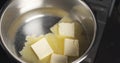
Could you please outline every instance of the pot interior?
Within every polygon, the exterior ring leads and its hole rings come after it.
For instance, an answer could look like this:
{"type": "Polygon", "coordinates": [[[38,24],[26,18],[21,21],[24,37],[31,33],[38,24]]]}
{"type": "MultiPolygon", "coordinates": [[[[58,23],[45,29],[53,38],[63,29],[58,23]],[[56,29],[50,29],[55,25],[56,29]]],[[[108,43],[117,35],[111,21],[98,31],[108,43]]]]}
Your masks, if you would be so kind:
{"type": "Polygon", "coordinates": [[[13,0],[15,1],[11,1],[9,5],[7,7],[2,15],[1,20],[1,37],[3,45],[5,46],[10,54],[18,60],[22,62],[24,62],[21,58],[21,54],[20,56],[19,51],[21,51],[24,46],[26,36],[33,35],[37,35],[37,36],[45,34],[51,31],[48,29],[55,24],[59,22],[58,21],[66,15],[69,15],[74,19],[80,23],[85,31],[86,35],[86,40],[88,41],[83,41],[84,44],[80,46],[82,51],[81,54],[80,52],[81,56],[86,53],[91,46],[93,42],[96,32],[96,22],[92,13],[88,6],[83,2],[78,0],[71,0],[73,1],[65,0],[30,0],[32,1],[24,0],[13,0]]]}

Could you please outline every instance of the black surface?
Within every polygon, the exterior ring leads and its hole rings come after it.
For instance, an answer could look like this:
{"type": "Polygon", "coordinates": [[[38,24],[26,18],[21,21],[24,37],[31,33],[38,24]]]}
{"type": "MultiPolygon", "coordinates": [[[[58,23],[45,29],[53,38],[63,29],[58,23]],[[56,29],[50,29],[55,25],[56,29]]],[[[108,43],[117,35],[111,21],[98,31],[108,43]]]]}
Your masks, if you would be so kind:
{"type": "Polygon", "coordinates": [[[116,7],[114,7],[114,10],[111,16],[107,21],[107,24],[105,29],[104,32],[102,39],[102,40],[98,49],[98,52],[96,58],[95,63],[120,63],[120,14],[117,12],[120,11],[119,9],[118,11],[118,2],[119,4],[118,0],[116,3],[116,7]]]}
{"type": "Polygon", "coordinates": [[[2,7],[7,0],[0,0],[0,9],[2,7]]]}
{"type": "Polygon", "coordinates": [[[10,62],[7,55],[4,51],[0,45],[0,63],[9,63],[10,62]]]}
{"type": "MultiPolygon", "coordinates": [[[[119,1],[116,1],[116,6],[114,8],[113,12],[111,16],[107,21],[107,24],[104,31],[103,35],[102,40],[98,49],[97,55],[95,59],[95,63],[120,63],[120,50],[119,52],[120,48],[120,13],[118,13],[118,9],[117,8],[119,7],[117,7],[119,3],[119,1]]],[[[11,62],[9,61],[12,59],[8,58],[8,56],[0,46],[0,63],[17,63],[15,62],[11,62]]],[[[0,0],[0,8],[2,4],[3,4],[5,0],[0,0]]]]}

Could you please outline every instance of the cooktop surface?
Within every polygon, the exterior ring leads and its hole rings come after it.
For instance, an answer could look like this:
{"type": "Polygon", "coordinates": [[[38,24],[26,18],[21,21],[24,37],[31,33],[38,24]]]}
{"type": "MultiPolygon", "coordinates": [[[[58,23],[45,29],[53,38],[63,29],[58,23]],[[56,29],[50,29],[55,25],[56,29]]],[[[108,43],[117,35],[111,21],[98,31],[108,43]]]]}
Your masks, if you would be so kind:
{"type": "Polygon", "coordinates": [[[107,21],[107,22],[103,35],[102,39],[99,46],[95,61],[95,63],[120,63],[120,2],[118,1],[117,0],[111,16],[107,21]]]}
{"type": "MultiPolygon", "coordinates": [[[[119,0],[117,0],[112,13],[111,15],[112,16],[107,19],[107,24],[106,24],[102,38],[102,39],[98,48],[97,55],[96,55],[94,63],[120,63],[120,50],[119,52],[120,46],[120,9],[119,0]]],[[[8,56],[1,46],[0,47],[0,63],[16,63],[15,61],[8,56]]],[[[0,0],[0,8],[1,8],[6,0],[0,0]]]]}

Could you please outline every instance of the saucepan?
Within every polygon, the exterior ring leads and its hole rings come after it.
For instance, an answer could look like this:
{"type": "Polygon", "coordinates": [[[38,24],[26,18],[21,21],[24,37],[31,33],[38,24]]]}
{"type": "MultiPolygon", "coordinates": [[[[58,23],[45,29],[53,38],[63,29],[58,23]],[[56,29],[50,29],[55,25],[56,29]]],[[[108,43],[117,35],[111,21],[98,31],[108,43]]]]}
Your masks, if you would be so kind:
{"type": "Polygon", "coordinates": [[[14,58],[18,61],[22,63],[26,62],[28,62],[23,59],[21,59],[21,55],[20,55],[19,51],[21,51],[24,46],[24,42],[26,42],[25,37],[26,39],[26,36],[35,34],[38,35],[46,34],[46,33],[50,32],[49,28],[59,21],[61,18],[69,14],[70,17],[77,20],[82,26],[85,31],[87,38],[88,39],[85,39],[89,41],[85,42],[84,47],[81,47],[82,52],[80,56],[80,57],[73,61],[73,63],[78,63],[82,61],[82,60],[86,58],[90,51],[92,46],[93,46],[96,35],[97,27],[96,21],[93,13],[89,7],[84,1],[78,0],[11,0],[4,8],[3,12],[1,13],[0,24],[0,30],[1,44],[5,50],[7,52],[14,58]]]}

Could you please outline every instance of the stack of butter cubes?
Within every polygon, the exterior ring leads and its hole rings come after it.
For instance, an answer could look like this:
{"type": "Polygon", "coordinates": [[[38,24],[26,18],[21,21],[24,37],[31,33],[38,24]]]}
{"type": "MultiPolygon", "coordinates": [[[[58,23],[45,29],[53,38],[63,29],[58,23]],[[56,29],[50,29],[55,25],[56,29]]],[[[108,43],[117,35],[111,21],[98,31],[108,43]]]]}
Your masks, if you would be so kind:
{"type": "Polygon", "coordinates": [[[74,32],[76,32],[75,27],[76,29],[75,22],[73,20],[66,16],[67,17],[64,17],[57,23],[52,27],[50,29],[52,33],[49,33],[43,36],[39,40],[32,44],[30,46],[32,50],[40,61],[41,61],[47,57],[50,56],[49,62],[52,63],[68,63],[68,57],[79,57],[79,41],[76,37],[76,33],[74,32]]]}

